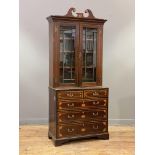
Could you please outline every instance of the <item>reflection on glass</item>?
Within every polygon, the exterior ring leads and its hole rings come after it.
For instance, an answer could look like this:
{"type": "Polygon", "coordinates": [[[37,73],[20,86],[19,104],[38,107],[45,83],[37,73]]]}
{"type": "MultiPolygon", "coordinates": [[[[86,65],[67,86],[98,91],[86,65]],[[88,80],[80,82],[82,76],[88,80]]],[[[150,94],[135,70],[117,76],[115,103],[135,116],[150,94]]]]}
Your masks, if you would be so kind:
{"type": "Polygon", "coordinates": [[[83,31],[83,58],[82,75],[82,81],[85,82],[95,82],[96,80],[96,59],[97,43],[97,29],[91,28],[84,28],[83,31]]]}
{"type": "Polygon", "coordinates": [[[69,26],[61,26],[60,29],[60,82],[63,83],[75,83],[75,27],[69,26]]]}

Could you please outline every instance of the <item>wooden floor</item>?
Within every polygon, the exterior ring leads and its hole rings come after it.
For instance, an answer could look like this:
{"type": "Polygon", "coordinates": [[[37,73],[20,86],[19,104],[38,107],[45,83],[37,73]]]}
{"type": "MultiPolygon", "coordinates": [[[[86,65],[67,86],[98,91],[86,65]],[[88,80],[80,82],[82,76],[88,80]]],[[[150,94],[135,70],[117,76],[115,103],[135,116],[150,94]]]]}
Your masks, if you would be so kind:
{"type": "Polygon", "coordinates": [[[48,126],[46,125],[26,125],[24,126],[20,126],[20,155],[134,155],[135,142],[134,139],[134,127],[130,126],[111,126],[109,127],[110,139],[108,140],[97,140],[93,139],[76,141],[64,144],[64,145],[57,147],[54,146],[51,140],[48,139],[47,134],[48,130],[48,126]]]}

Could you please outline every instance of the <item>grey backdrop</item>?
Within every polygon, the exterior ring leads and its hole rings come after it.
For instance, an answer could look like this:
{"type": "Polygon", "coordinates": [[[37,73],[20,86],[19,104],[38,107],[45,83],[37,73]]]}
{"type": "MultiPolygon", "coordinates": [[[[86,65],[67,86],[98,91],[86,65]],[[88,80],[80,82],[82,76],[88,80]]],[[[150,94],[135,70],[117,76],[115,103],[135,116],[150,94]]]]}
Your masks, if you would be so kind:
{"type": "Polygon", "coordinates": [[[77,11],[82,12],[87,9],[91,9],[94,14],[97,18],[103,18],[108,19],[104,27],[104,44],[103,67],[103,85],[110,88],[109,117],[111,124],[134,124],[134,98],[135,94],[134,85],[134,0],[97,0],[93,1],[87,0],[26,0],[20,0],[20,123],[46,123],[48,119],[48,66],[49,62],[48,45],[48,24],[46,17],[50,15],[65,15],[69,8],[73,7],[77,8],[77,11]]]}

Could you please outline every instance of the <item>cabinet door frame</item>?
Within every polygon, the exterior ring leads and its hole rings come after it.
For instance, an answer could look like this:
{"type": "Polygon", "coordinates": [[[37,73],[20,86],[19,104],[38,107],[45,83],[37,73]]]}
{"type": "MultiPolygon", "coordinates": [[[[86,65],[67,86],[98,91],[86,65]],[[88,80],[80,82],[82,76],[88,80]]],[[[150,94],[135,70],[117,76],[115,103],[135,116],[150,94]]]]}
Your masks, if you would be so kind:
{"type": "Polygon", "coordinates": [[[78,55],[80,55],[79,68],[78,66],[79,70],[79,86],[83,86],[81,87],[88,86],[102,86],[102,57],[103,53],[102,55],[103,46],[102,48],[103,42],[103,24],[93,23],[80,22],[80,50],[79,49],[80,54],[78,55]],[[97,30],[97,50],[96,55],[97,53],[96,64],[96,82],[82,82],[82,71],[83,55],[83,28],[86,28],[84,27],[89,28],[96,28],[97,30]]]}
{"type": "Polygon", "coordinates": [[[53,59],[55,59],[54,71],[56,71],[52,74],[55,74],[55,81],[54,79],[55,86],[59,87],[60,86],[78,86],[78,61],[77,57],[78,59],[79,43],[79,22],[70,22],[64,21],[60,20],[62,21],[57,21],[57,33],[55,39],[56,40],[55,43],[57,43],[56,47],[57,47],[55,51],[53,52],[55,52],[55,56],[57,56],[53,59]],[[75,26],[75,83],[61,83],[60,80],[60,71],[59,67],[60,61],[60,26],[75,26]]]}

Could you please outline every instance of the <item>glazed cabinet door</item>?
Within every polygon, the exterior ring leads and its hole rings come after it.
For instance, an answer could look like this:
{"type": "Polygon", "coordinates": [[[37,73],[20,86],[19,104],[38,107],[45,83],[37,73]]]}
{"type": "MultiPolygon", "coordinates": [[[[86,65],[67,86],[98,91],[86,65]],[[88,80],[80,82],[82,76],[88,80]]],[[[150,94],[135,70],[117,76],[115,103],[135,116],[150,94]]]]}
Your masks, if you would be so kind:
{"type": "Polygon", "coordinates": [[[78,83],[78,63],[77,58],[79,42],[79,24],[75,22],[71,23],[67,22],[58,22],[58,35],[56,45],[57,43],[57,58],[58,60],[56,64],[57,66],[55,67],[57,76],[55,76],[57,84],[57,86],[76,86],[78,83]]]}
{"type": "Polygon", "coordinates": [[[84,23],[80,23],[80,50],[81,58],[79,70],[79,79],[80,86],[98,86],[102,85],[102,30],[103,26],[101,25],[90,24],[84,23]]]}

